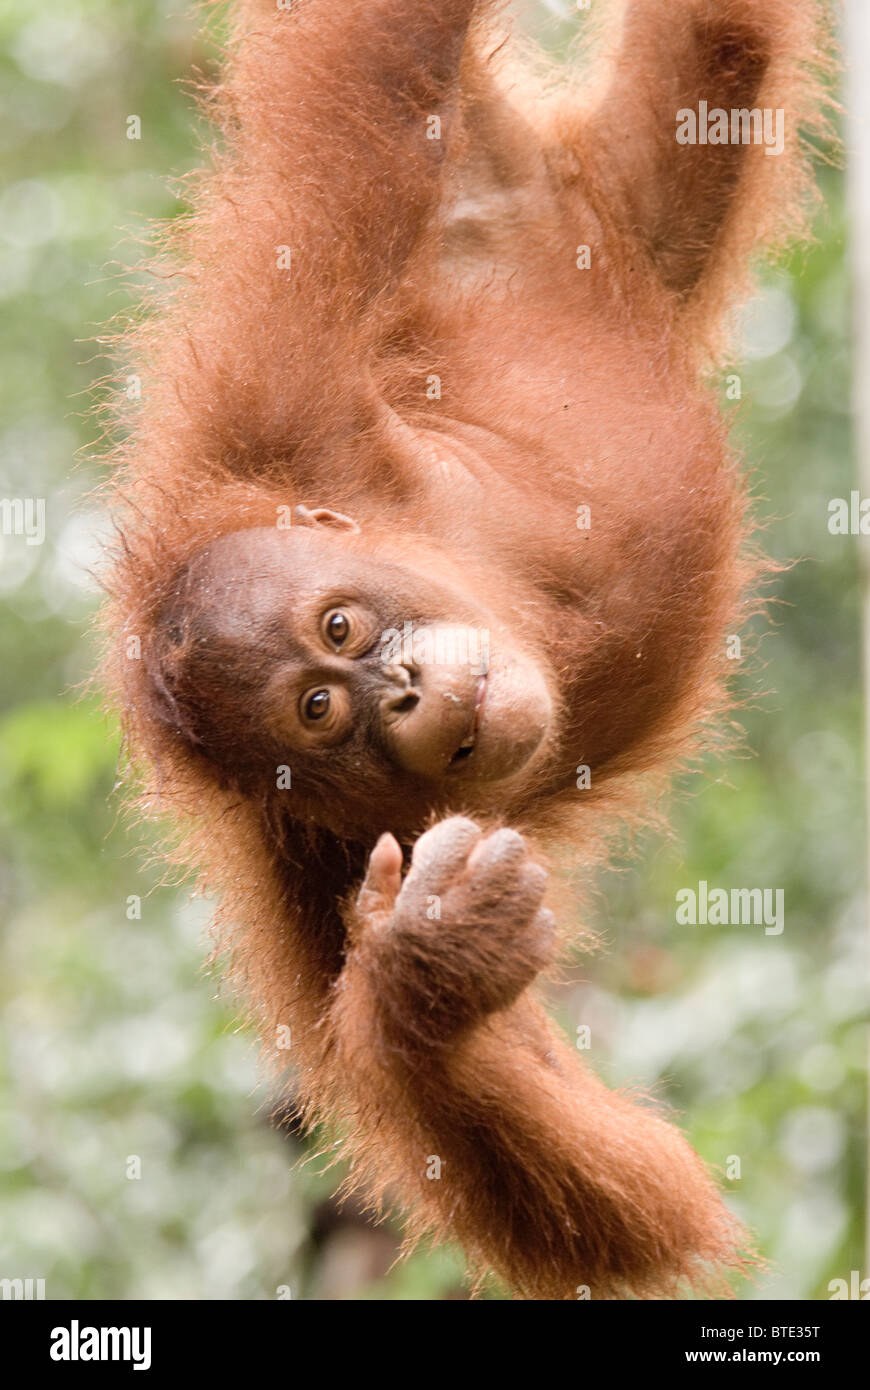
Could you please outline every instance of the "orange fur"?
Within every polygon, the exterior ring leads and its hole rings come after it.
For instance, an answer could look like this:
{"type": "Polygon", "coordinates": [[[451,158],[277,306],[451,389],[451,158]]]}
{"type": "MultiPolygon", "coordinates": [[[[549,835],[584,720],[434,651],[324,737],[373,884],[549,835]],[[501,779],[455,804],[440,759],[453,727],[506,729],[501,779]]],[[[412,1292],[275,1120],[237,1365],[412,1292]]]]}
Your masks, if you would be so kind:
{"type": "MultiPolygon", "coordinates": [[[[275,522],[278,509],[298,503],[350,512],[362,530],[348,546],[457,579],[555,673],[561,709],[557,738],[533,776],[501,792],[413,808],[404,843],[446,809],[517,827],[541,846],[571,839],[590,858],[609,808],[637,808],[639,787],[697,747],[698,732],[723,705],[722,635],[733,628],[756,563],[745,552],[744,490],[702,370],[727,341],[727,313],[743,290],[748,255],[798,227],[808,176],[795,127],[820,113],[820,6],[808,0],[632,0],[623,24],[607,30],[591,81],[557,85],[507,60],[490,6],[464,0],[302,0],[289,11],[243,3],[210,109],[222,139],[163,255],[168,283],[128,343],[144,385],[141,414],[126,421],[113,499],[121,540],[108,576],[106,681],[123,713],[132,763],[144,775],[143,805],[179,829],[174,855],[221,895],[218,947],[269,1044],[279,1024],[292,1023],[296,1091],[307,1116],[341,1123],[356,1183],[376,1206],[388,1199],[410,1209],[409,1234],[459,1238],[478,1272],[493,1269],[524,1297],[565,1298],[585,1283],[600,1297],[673,1295],[682,1280],[721,1290],[717,1269],[743,1268],[747,1239],[727,1213],[707,1172],[676,1130],[642,1104],[608,1091],[582,1066],[527,994],[439,1047],[416,1038],[400,962],[361,929],[352,901],[378,833],[392,829],[389,800],[352,786],[334,815],[342,833],[234,787],[157,715],[150,655],[189,561],[215,537],[275,522]],[[787,109],[787,150],[773,159],[759,147],[677,146],[674,113],[699,101],[787,109]],[[576,764],[592,766],[593,789],[577,792],[576,764]],[[443,1159],[444,1179],[426,1180],[427,1155],[443,1159]],[[591,507],[592,530],[577,530],[577,506],[591,507]],[[441,139],[426,140],[431,115],[441,118],[441,139]],[[590,247],[591,270],[576,265],[580,245],[590,247]],[[279,248],[291,248],[292,270],[278,267],[279,248]]],[[[503,940],[482,938],[473,925],[455,943],[454,975],[473,981],[494,968],[503,940]]]]}

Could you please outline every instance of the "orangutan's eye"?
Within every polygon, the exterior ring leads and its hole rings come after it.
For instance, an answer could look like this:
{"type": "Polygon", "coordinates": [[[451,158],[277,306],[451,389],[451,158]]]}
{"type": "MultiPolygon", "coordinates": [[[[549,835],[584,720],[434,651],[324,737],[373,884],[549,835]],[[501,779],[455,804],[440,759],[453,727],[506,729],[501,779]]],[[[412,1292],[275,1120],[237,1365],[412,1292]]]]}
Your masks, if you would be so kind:
{"type": "Polygon", "coordinates": [[[305,697],[303,703],[303,715],[307,721],[314,722],[324,718],[329,711],[331,700],[329,689],[319,689],[305,697]]]}
{"type": "Polygon", "coordinates": [[[337,610],[329,614],[324,625],[327,637],[336,648],[340,648],[346,640],[350,632],[350,621],[344,612],[337,610]]]}

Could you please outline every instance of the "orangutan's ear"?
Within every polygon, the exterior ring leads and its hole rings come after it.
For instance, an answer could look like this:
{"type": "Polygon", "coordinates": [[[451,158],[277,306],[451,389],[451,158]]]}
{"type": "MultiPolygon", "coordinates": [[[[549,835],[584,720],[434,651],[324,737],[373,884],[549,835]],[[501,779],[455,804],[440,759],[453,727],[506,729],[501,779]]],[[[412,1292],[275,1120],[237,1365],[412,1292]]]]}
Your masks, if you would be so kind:
{"type": "Polygon", "coordinates": [[[292,513],[292,524],[313,527],[323,526],[346,531],[359,532],[360,528],[354,520],[346,515],[327,508],[320,508],[310,509],[302,504],[293,508],[292,513]]]}

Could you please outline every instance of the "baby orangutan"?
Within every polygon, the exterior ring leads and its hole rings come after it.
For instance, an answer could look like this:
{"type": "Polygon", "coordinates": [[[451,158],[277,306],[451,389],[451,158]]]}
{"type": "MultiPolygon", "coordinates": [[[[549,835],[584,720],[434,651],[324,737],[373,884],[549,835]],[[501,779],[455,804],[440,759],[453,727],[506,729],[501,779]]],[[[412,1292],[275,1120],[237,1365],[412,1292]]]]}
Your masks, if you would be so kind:
{"type": "Polygon", "coordinates": [[[525,1298],[660,1296],[726,1290],[725,1274],[746,1265],[749,1244],[696,1154],[649,1105],[606,1090],[547,1019],[533,988],[558,954],[541,857],[546,847],[574,844],[578,862],[591,862],[614,810],[637,814],[654,778],[694,750],[699,727],[723,708],[724,635],[738,622],[754,563],[744,555],[744,491],[705,372],[723,349],[723,317],[743,290],[748,256],[797,229],[808,181],[797,126],[819,117],[818,5],[809,0],[630,0],[601,31],[593,81],[549,84],[518,65],[484,0],[247,0],[208,107],[223,139],[167,249],[173,287],[131,337],[144,400],[121,445],[114,507],[122,542],[111,563],[107,673],[150,808],[178,826],[177,862],[194,865],[220,897],[219,946],[269,1045],[290,1025],[294,1090],[309,1122],[329,1120],[344,1134],[352,1187],[408,1211],[408,1233],[461,1241],[477,1275],[492,1271],[525,1298]],[[763,112],[784,112],[780,148],[766,140],[763,112]]]}

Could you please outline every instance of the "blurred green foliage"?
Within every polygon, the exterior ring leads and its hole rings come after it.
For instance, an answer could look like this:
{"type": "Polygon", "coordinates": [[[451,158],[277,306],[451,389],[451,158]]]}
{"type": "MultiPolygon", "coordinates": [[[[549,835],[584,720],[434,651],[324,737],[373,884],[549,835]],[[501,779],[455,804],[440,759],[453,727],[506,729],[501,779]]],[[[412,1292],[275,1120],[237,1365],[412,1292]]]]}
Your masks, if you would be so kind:
{"type": "MultiPolygon", "coordinates": [[[[335,1180],[267,1125],[253,1046],[200,966],[207,906],[162,883],[112,797],[118,748],[93,701],[77,693],[94,660],[85,624],[97,598],[88,574],[104,523],[86,494],[98,476],[82,395],[106,368],[90,335],[132,299],[147,221],[179,210],[167,179],[194,164],[197,121],[181,81],[214,61],[181,6],[168,0],[49,0],[39,7],[11,0],[0,3],[0,143],[7,173],[0,199],[0,291],[4,320],[0,382],[0,491],[47,498],[47,544],[0,537],[0,900],[3,918],[0,978],[0,1275],[46,1278],[48,1297],[271,1298],[285,1284],[295,1297],[439,1298],[460,1296],[462,1260],[452,1251],[422,1251],[390,1272],[395,1237],[337,1221],[327,1201],[335,1180]],[[142,139],[126,138],[128,115],[141,116],[142,139]],[[130,1156],[141,1159],[141,1178],[128,1178],[130,1156]]],[[[554,1000],[567,1029],[592,1027],[591,1061],[609,1081],[647,1084],[681,1111],[694,1144],[721,1169],[739,1156],[741,1177],[728,1182],[729,1199],[756,1229],[773,1269],[745,1297],[826,1298],[828,1280],[863,1267],[866,976],[858,570],[854,540],[828,535],[827,500],[852,488],[842,175],[824,166],[816,246],[770,273],[746,321],[734,431],[757,473],[766,549],[780,561],[800,560],[777,577],[772,621],[759,624],[761,656],[741,675],[746,754],[687,779],[670,840],[646,837],[637,861],[610,871],[600,886],[597,924],[607,951],[580,959],[575,979],[554,1000]],[[780,937],[752,927],[675,926],[675,892],[704,878],[712,885],[784,888],[787,926],[780,937]]],[[[526,11],[554,51],[573,30],[568,6],[526,11]]]]}

